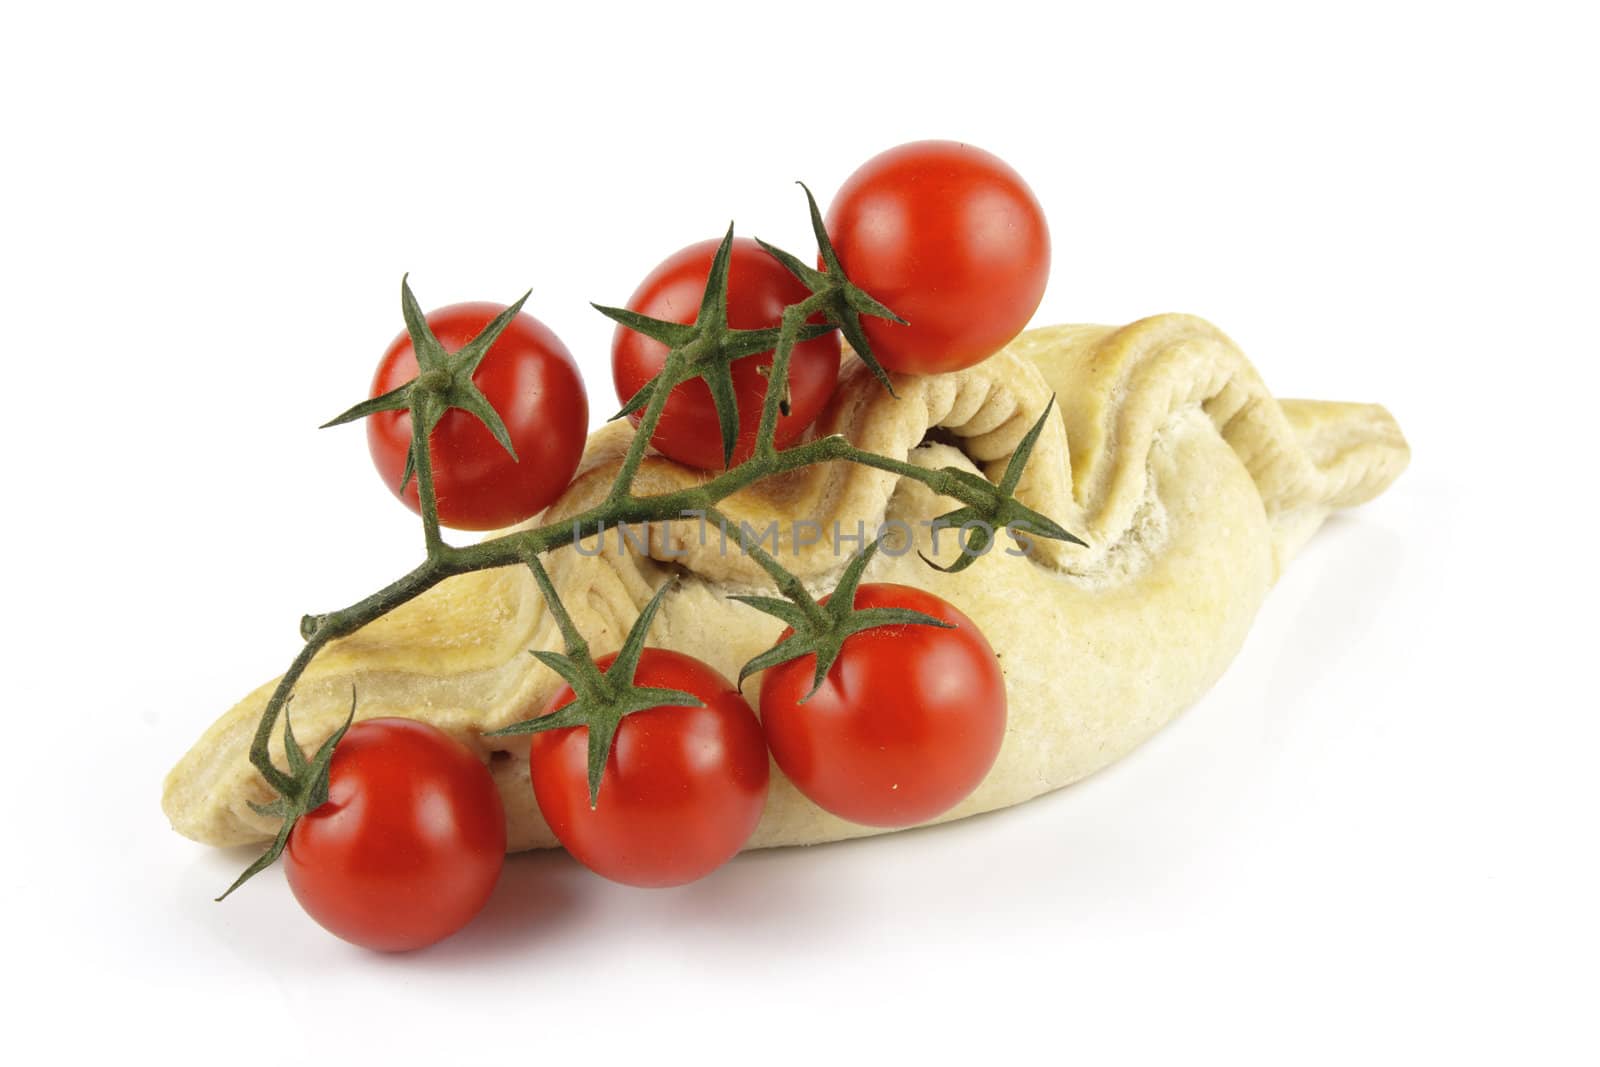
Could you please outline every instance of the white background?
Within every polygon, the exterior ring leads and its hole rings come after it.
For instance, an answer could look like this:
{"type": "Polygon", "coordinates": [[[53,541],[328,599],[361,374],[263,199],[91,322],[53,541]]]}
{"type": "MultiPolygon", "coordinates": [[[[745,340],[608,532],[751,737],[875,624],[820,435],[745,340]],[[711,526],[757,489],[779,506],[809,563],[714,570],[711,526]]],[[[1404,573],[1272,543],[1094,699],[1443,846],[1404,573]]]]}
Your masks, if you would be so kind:
{"type": "Polygon", "coordinates": [[[1595,1062],[1596,932],[1595,478],[1597,83],[1588,5],[1367,5],[1016,6],[739,5],[723,11],[574,5],[11,5],[0,19],[0,295],[3,305],[6,608],[3,896],[8,1048],[46,1057],[147,1048],[181,1064],[383,1051],[373,1062],[673,1062],[682,1056],[899,1062],[931,1053],[993,1063],[1408,1061],[1595,1062]],[[1383,401],[1409,433],[1415,463],[1386,497],[1331,524],[1280,583],[1228,676],[1172,728],[1099,778],[1015,810],[882,840],[747,856],[692,888],[651,893],[607,885],[558,854],[515,857],[481,921],[434,951],[378,957],[331,939],[300,913],[275,870],[222,906],[210,902],[250,854],[212,852],[173,835],[157,807],[162,775],[214,716],[293,657],[299,615],[348,603],[416,562],[420,528],[373,477],[360,430],[312,428],[363,395],[376,356],[400,326],[397,286],[407,270],[424,305],[519,295],[574,348],[605,415],[610,327],[585,302],[621,302],[661,256],[728,223],[801,250],[808,234],[797,178],[826,196],[876,150],[923,136],[965,139],[1001,154],[1030,180],[1052,221],[1056,261],[1039,321],[1121,322],[1168,309],[1201,313],[1230,331],[1281,395],[1383,401]]]}

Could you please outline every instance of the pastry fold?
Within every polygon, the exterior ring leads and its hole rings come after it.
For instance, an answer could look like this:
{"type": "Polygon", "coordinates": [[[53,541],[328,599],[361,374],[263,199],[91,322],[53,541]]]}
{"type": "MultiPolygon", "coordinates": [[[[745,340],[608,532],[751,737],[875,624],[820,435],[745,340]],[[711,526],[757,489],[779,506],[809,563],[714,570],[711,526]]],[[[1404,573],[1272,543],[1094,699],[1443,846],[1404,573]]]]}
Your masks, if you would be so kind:
{"type": "MultiPolygon", "coordinates": [[[[947,564],[957,557],[957,535],[929,524],[959,505],[895,474],[837,461],[775,478],[728,498],[720,507],[733,523],[744,523],[816,593],[829,590],[850,553],[881,530],[887,538],[865,578],[928,588],[975,619],[1002,660],[1010,712],[999,760],[976,792],[939,821],[1004,807],[1081,779],[1128,753],[1204,692],[1232,660],[1275,577],[1332,510],[1368,501],[1391,483],[1408,463],[1408,447],[1392,416],[1376,405],[1274,399],[1236,346],[1211,324],[1187,315],[1160,315],[1122,327],[1075,325],[1031,330],[977,368],[931,377],[897,377],[892,397],[852,359],[818,431],[843,433],[862,448],[929,467],[958,467],[998,480],[1017,444],[1055,395],[1059,415],[1048,420],[1017,491],[1018,498],[1084,539],[1088,546],[1000,535],[986,557],[956,575],[929,568],[918,552],[947,564]]],[[[310,750],[343,721],[355,686],[358,717],[401,716],[424,719],[463,739],[487,761],[505,800],[510,850],[555,846],[528,786],[527,738],[484,738],[481,734],[534,715],[560,682],[526,650],[560,648],[560,636],[527,569],[510,568],[456,577],[322,652],[298,685],[292,707],[296,736],[310,750]]],[[[730,677],[778,638],[781,622],[727,598],[729,593],[772,592],[764,574],[716,526],[692,519],[592,539],[549,556],[551,578],[596,655],[616,648],[654,589],[675,577],[649,641],[699,657],[730,677]]],[[[222,715],[173,769],[165,783],[163,807],[178,832],[211,845],[268,840],[276,824],[249,807],[272,797],[246,755],[271,682],[222,715]]],[[[774,767],[768,807],[749,847],[812,843],[882,832],[840,820],[812,806],[774,767]]],[[[604,496],[633,431],[622,422],[592,434],[578,478],[540,522],[575,514],[604,496]]],[[[635,491],[649,495],[700,483],[708,475],[651,455],[641,467],[635,491]]],[[[754,705],[759,674],[743,687],[754,705]]]]}

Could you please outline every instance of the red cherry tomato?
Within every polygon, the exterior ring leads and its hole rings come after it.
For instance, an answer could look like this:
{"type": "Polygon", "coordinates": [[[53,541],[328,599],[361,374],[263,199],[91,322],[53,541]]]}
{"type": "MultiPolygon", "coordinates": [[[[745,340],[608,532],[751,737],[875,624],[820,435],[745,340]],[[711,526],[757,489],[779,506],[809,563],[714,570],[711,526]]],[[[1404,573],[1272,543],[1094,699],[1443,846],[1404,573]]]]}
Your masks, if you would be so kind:
{"type": "Polygon", "coordinates": [[[290,833],[283,859],[289,885],[304,910],[327,930],[350,942],[379,951],[403,951],[431,945],[462,928],[485,904],[499,877],[506,849],[506,821],[500,796],[487,768],[460,742],[428,724],[400,718],[379,718],[355,723],[341,740],[330,762],[329,801],[303,817],[290,833]]]}
{"type": "MultiPolygon", "coordinates": [[[[614,881],[642,887],[676,886],[704,877],[735,855],[753,832],[765,807],[770,768],[762,731],[748,704],[728,680],[700,661],[673,651],[646,647],[634,676],[638,685],[684,690],[702,700],[704,707],[658,707],[630,714],[621,721],[604,771],[596,808],[590,808],[587,778],[588,728],[575,727],[534,734],[530,754],[532,784],[541,811],[560,843],[585,866],[614,881]]],[[[546,714],[572,701],[572,689],[565,687],[547,705],[546,714]]],[[[614,655],[596,661],[602,670],[610,668],[614,655]]]]}
{"type": "Polygon", "coordinates": [[[812,685],[816,657],[807,655],[767,670],[759,696],[762,719],[770,750],[780,769],[817,805],[849,821],[871,826],[904,827],[931,820],[966,798],[984,778],[998,755],[1007,722],[1004,679],[995,653],[972,620],[932,593],[896,584],[863,584],[857,589],[856,607],[907,607],[955,624],[953,630],[919,625],[878,627],[849,636],[820,689],[802,702],[812,685]]]}
{"type": "MultiPolygon", "coordinates": [[[[732,328],[755,329],[778,326],[785,306],[805,300],[809,291],[753,241],[741,238],[733,241],[728,274],[728,319],[732,328]]],[[[696,378],[673,389],[651,442],[660,453],[687,465],[710,471],[724,467],[718,416],[708,387],[696,378]]],[[[695,321],[718,242],[713,240],[689,246],[667,258],[648,275],[627,303],[629,309],[659,319],[688,324],[695,321]]],[[[782,448],[796,441],[822,410],[836,383],[841,349],[835,332],[797,345],[791,357],[789,372],[791,411],[777,420],[776,443],[782,448]]],[[[661,343],[619,325],[612,345],[612,369],[619,402],[630,400],[663,367],[669,350],[661,343]]],[[[759,369],[771,365],[771,352],[739,360],[731,367],[741,430],[732,460],[736,464],[748,458],[752,452],[768,383],[759,369]]],[[[642,412],[633,412],[629,418],[637,426],[642,412]]]]}
{"type": "Polygon", "coordinates": [[[1042,209],[1023,179],[1003,161],[981,149],[953,142],[925,141],[898,146],[871,159],[850,176],[832,200],[825,225],[849,279],[910,323],[904,327],[880,318],[863,317],[863,328],[875,356],[889,370],[920,374],[958,370],[985,360],[1024,329],[1043,296],[1049,270],[1050,240],[1042,209]]]}
{"type": "MultiPolygon", "coordinates": [[[[587,400],[580,373],[571,354],[555,334],[529,314],[517,315],[486,353],[472,379],[504,421],[518,457],[515,461],[477,417],[458,408],[445,412],[429,440],[441,524],[463,530],[497,529],[526,519],[552,503],[569,484],[584,449],[588,422],[587,400]]],[[[412,424],[409,412],[382,412],[366,419],[372,458],[386,485],[397,494],[411,444],[412,424]]],[[[506,306],[492,303],[463,303],[440,308],[425,316],[442,347],[453,353],[465,345],[506,306]]],[[[411,340],[402,332],[385,351],[372,384],[371,396],[382,395],[417,377],[418,369],[411,340]]],[[[401,499],[414,511],[421,511],[414,476],[401,499]]]]}

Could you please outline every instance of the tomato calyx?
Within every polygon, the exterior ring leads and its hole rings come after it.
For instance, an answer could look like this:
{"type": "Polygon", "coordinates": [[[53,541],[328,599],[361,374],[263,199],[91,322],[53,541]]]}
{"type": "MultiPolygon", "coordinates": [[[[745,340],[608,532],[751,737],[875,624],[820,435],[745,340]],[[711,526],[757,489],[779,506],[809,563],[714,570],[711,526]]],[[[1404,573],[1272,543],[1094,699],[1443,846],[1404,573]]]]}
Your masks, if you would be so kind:
{"type": "Polygon", "coordinates": [[[384,412],[410,411],[412,419],[412,442],[398,489],[402,492],[413,476],[417,477],[427,543],[431,552],[442,545],[428,440],[441,419],[450,409],[461,409],[480,421],[515,462],[519,458],[503,419],[472,378],[490,348],[519,313],[531,290],[505,309],[454,354],[446,351],[429,325],[409,285],[408,276],[402,276],[402,313],[419,369],[418,376],[391,391],[356,404],[319,428],[330,428],[384,412]]]}
{"type": "Polygon", "coordinates": [[[967,490],[960,498],[976,501],[932,520],[934,529],[956,528],[963,533],[960,552],[953,563],[943,567],[919,551],[919,555],[928,565],[946,573],[959,573],[987,552],[997,531],[1036,536],[1065,541],[1082,546],[1087,543],[1049,518],[1021,503],[1014,494],[1040,435],[1053,410],[1055,399],[1053,395],[1044,410],[1014,451],[999,484],[989,482],[986,478],[955,468],[942,468],[940,473],[967,490]]]}
{"type": "Polygon", "coordinates": [[[263,746],[260,760],[252,750],[252,760],[279,797],[265,805],[249,802],[249,806],[260,815],[281,818],[281,825],[269,848],[242,872],[234,882],[215,900],[220,902],[251,878],[275,862],[286,846],[291,832],[300,819],[327,802],[329,794],[329,770],[335,749],[353,722],[356,705],[356,695],[353,686],[350,712],[343,724],[323,742],[314,755],[308,758],[294,735],[288,700],[284,706],[284,746],[289,769],[287,774],[272,763],[263,746]]]}
{"type": "Polygon", "coordinates": [[[819,255],[826,269],[818,271],[793,255],[758,238],[757,243],[784,266],[813,295],[797,307],[805,312],[795,317],[800,321],[819,310],[831,324],[835,324],[857,355],[891,396],[896,396],[888,373],[875,356],[861,324],[862,314],[884,319],[899,325],[910,325],[907,321],[851,281],[847,276],[828,233],[816,200],[805,182],[797,182],[805,193],[819,255]]]}
{"type": "MultiPolygon", "coordinates": [[[[881,607],[861,609],[855,607],[856,594],[866,567],[878,548],[877,541],[852,557],[831,594],[821,604],[811,596],[797,580],[779,582],[786,599],[759,596],[733,595],[728,597],[784,621],[792,632],[775,646],[751,659],[741,670],[738,681],[740,687],[750,675],[807,655],[816,656],[813,685],[801,702],[813,695],[821,686],[848,638],[854,634],[882,626],[924,625],[949,629],[952,624],[913,609],[881,607]]],[[[744,549],[759,559],[767,554],[756,545],[746,544],[744,549]]]]}
{"type": "Polygon", "coordinates": [[[565,654],[544,650],[530,650],[530,654],[566,681],[576,697],[553,713],[526,720],[486,733],[486,737],[525,735],[578,726],[587,728],[587,774],[591,809],[597,807],[601,781],[620,721],[629,714],[659,707],[702,707],[700,698],[680,690],[636,685],[634,679],[650,626],[671,583],[664,584],[649,601],[635,621],[610,667],[602,672],[566,610],[537,554],[526,559],[567,646],[565,654]]]}
{"type": "MultiPolygon", "coordinates": [[[[653,435],[667,396],[679,385],[695,378],[703,380],[711,394],[718,421],[724,466],[730,464],[739,436],[739,413],[731,366],[734,361],[771,351],[774,361],[764,372],[770,383],[755,443],[756,456],[769,459],[776,451],[774,440],[778,412],[789,413],[787,366],[795,346],[838,329],[885,389],[895,396],[890,376],[873,354],[861,324],[861,315],[876,316],[904,326],[906,322],[847,277],[830,239],[815,198],[802,181],[823,270],[814,269],[794,255],[756,237],[756,243],[783,266],[810,294],[803,300],[784,309],[780,326],[749,330],[732,329],[728,324],[728,265],[734,238],[731,224],[714,257],[695,322],[690,325],[655,318],[624,308],[593,304],[596,309],[619,324],[667,346],[669,353],[662,370],[629,398],[612,420],[643,410],[637,433],[646,439],[653,435]],[[808,321],[820,313],[824,322],[808,321]]],[[[625,465],[615,500],[626,494],[633,470],[625,465]]]]}
{"type": "MultiPolygon", "coordinates": [[[[689,325],[651,317],[625,308],[594,304],[595,309],[621,325],[669,347],[669,355],[663,369],[636,392],[608,422],[641,410],[664,404],[666,395],[683,383],[697,378],[705,382],[715,405],[725,465],[731,460],[739,435],[739,414],[731,366],[735,361],[772,350],[780,340],[780,327],[737,329],[728,324],[728,270],[734,231],[731,223],[714,256],[695,321],[689,325]]],[[[832,324],[807,324],[798,331],[800,341],[821,337],[835,329],[832,324]]],[[[639,432],[648,436],[654,428],[641,423],[639,432]]]]}

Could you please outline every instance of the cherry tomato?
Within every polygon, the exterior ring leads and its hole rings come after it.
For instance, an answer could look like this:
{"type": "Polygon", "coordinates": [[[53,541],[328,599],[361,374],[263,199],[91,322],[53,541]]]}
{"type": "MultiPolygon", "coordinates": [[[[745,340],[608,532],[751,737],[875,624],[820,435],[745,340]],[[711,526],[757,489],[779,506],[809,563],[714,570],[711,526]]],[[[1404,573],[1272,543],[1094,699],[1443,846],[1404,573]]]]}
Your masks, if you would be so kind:
{"type": "Polygon", "coordinates": [[[976,147],[946,141],[923,141],[900,146],[873,157],[850,176],[832,200],[825,225],[849,279],[910,323],[903,326],[876,317],[862,317],[863,328],[874,354],[887,369],[907,373],[935,373],[962,369],[987,359],[1024,329],[1043,296],[1050,264],[1049,232],[1040,204],[1018,174],[1002,160],[976,147]]]}
{"type": "MultiPolygon", "coordinates": [[[[785,268],[749,239],[738,238],[733,242],[728,273],[728,321],[733,328],[754,329],[778,326],[785,306],[805,300],[809,293],[785,268]]],[[[710,471],[724,467],[718,417],[709,389],[701,379],[681,383],[671,393],[651,442],[660,453],[687,465],[710,471]]],[[[627,308],[655,318],[687,324],[694,322],[719,241],[713,240],[688,246],[667,258],[645,278],[628,302],[627,308]]],[[[782,448],[796,441],[821,412],[836,383],[840,360],[840,345],[836,332],[796,345],[789,366],[791,413],[778,416],[775,442],[782,448]]],[[[612,346],[613,377],[620,403],[630,399],[663,367],[669,350],[661,343],[619,325],[612,346]]],[[[771,352],[740,359],[732,367],[740,430],[732,462],[741,462],[752,453],[768,382],[760,370],[771,365],[771,352]]],[[[642,412],[633,412],[629,418],[637,426],[642,412]]]]}
{"type": "MultiPolygon", "coordinates": [[[[531,315],[518,314],[487,352],[472,379],[502,418],[518,456],[514,460],[476,416],[457,408],[444,413],[429,440],[441,524],[463,530],[497,529],[526,519],[552,503],[569,484],[584,449],[588,422],[587,398],[577,364],[557,336],[531,315]]],[[[381,412],[366,419],[373,460],[386,485],[397,494],[411,444],[412,424],[409,412],[381,412]]],[[[430,327],[447,352],[461,349],[506,306],[481,302],[450,305],[425,315],[430,327]]],[[[372,384],[371,396],[382,395],[417,377],[418,369],[411,341],[403,332],[386,349],[372,384]]],[[[414,511],[421,511],[414,476],[400,498],[414,511]]]]}
{"type": "Polygon", "coordinates": [[[506,845],[506,824],[502,801],[489,771],[462,743],[428,724],[400,718],[378,718],[355,723],[340,741],[329,766],[329,801],[303,817],[291,831],[283,859],[289,886],[305,911],[330,932],[357,945],[381,951],[404,951],[431,945],[464,927],[486,903],[502,868],[506,845]]]}
{"type": "MultiPolygon", "coordinates": [[[[621,721],[604,771],[596,808],[590,808],[587,775],[588,729],[580,726],[534,734],[531,745],[531,778],[539,808],[561,844],[584,865],[611,880],[644,888],[681,885],[706,876],[737,853],[754,830],[764,810],[770,766],[761,728],[748,704],[728,680],[699,660],[667,649],[645,648],[635,675],[637,685],[678,689],[700,698],[704,707],[658,707],[630,714],[621,721]]],[[[547,714],[572,701],[572,689],[565,687],[547,704],[547,714]]],[[[614,655],[596,661],[602,670],[610,668],[614,655]]]]}
{"type": "Polygon", "coordinates": [[[1006,726],[1006,689],[997,657],[973,621],[943,599],[917,588],[883,583],[860,585],[855,600],[856,607],[908,607],[956,625],[952,630],[920,625],[878,627],[849,636],[820,688],[807,699],[815,671],[815,656],[804,656],[769,669],[763,679],[760,702],[763,725],[774,760],[802,793],[822,808],[850,821],[870,826],[903,827],[931,820],[966,798],[984,778],[998,755],[1006,726]]]}

